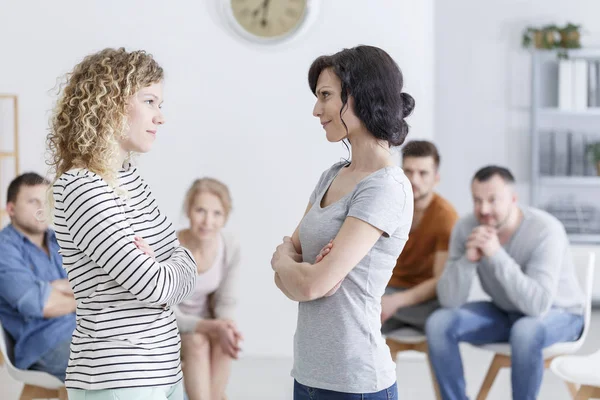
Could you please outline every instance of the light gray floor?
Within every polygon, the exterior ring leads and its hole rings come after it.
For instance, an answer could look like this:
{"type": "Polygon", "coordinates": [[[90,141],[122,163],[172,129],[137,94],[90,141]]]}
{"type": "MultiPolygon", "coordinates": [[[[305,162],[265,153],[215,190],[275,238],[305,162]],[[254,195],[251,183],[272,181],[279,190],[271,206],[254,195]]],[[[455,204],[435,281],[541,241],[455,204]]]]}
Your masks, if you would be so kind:
{"type": "MultiPolygon", "coordinates": [[[[293,360],[285,358],[266,358],[248,357],[235,362],[228,391],[228,400],[279,400],[292,399],[293,382],[289,374],[293,360]]],[[[398,358],[397,367],[399,399],[421,400],[434,399],[429,372],[423,357],[416,353],[408,352],[398,358]]],[[[491,354],[465,345],[462,349],[469,397],[474,399],[491,360],[491,354]]],[[[539,398],[554,400],[570,399],[565,384],[548,370],[545,373],[539,398]]],[[[488,398],[490,400],[506,400],[511,398],[510,387],[510,373],[508,369],[500,372],[488,398]]],[[[17,400],[22,386],[10,378],[4,368],[0,368],[0,400],[17,400]]],[[[591,331],[580,353],[591,353],[600,347],[600,311],[595,311],[592,320],[591,331]]]]}

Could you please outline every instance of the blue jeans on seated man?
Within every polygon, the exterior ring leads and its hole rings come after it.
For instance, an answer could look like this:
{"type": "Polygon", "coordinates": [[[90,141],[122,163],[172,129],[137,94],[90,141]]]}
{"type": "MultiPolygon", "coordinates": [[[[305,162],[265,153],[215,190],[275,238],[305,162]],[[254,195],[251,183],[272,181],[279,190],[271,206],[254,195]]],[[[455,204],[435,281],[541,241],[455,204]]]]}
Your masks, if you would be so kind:
{"type": "Polygon", "coordinates": [[[70,355],[70,348],[71,340],[60,342],[55,348],[54,348],[45,353],[40,359],[29,368],[31,370],[36,370],[48,373],[58,378],[63,382],[65,381],[66,371],[70,355]]]}
{"type": "Polygon", "coordinates": [[[513,400],[533,400],[537,398],[544,370],[543,349],[558,342],[575,341],[580,337],[584,322],[583,316],[570,313],[562,309],[554,308],[541,317],[529,317],[520,313],[503,311],[491,302],[470,302],[459,308],[438,310],[431,315],[426,324],[426,332],[429,350],[429,356],[444,400],[466,400],[464,372],[458,342],[465,342],[476,345],[495,343],[509,343],[511,348],[511,379],[513,400]]]}
{"type": "Polygon", "coordinates": [[[303,385],[296,381],[294,381],[294,400],[398,400],[397,384],[395,383],[391,386],[378,392],[361,394],[338,392],[329,390],[314,388],[303,385]]]}

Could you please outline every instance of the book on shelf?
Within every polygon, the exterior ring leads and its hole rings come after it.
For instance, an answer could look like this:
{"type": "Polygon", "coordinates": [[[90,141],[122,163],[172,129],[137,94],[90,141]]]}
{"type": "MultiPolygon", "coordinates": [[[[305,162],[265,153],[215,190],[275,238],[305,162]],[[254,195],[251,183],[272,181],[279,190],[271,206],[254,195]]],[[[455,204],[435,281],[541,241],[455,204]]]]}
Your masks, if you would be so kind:
{"type": "Polygon", "coordinates": [[[598,80],[599,66],[598,62],[589,62],[588,67],[588,107],[592,108],[600,106],[598,89],[599,90],[598,84],[598,80]]]}
{"type": "Polygon", "coordinates": [[[550,131],[548,132],[541,132],[539,136],[539,172],[541,176],[596,176],[597,174],[595,163],[586,149],[589,144],[600,140],[600,136],[596,134],[590,134],[573,131],[550,131]]]}
{"type": "Polygon", "coordinates": [[[588,105],[588,62],[583,59],[577,59],[572,61],[573,65],[573,91],[572,106],[573,110],[579,111],[587,109],[588,105]]]}
{"type": "Polygon", "coordinates": [[[584,136],[582,133],[574,132],[568,132],[569,138],[569,171],[569,175],[574,176],[585,176],[585,166],[586,152],[585,147],[584,136]]]}
{"type": "Polygon", "coordinates": [[[571,60],[567,59],[558,61],[558,109],[565,111],[582,111],[591,108],[596,108],[600,107],[600,62],[596,61],[581,59],[577,59],[571,60]]]}
{"type": "Polygon", "coordinates": [[[559,109],[567,111],[573,110],[573,81],[572,77],[573,73],[573,66],[571,60],[560,60],[558,65],[559,69],[558,78],[558,105],[559,109]]]}
{"type": "Polygon", "coordinates": [[[569,165],[568,167],[569,157],[568,136],[563,132],[553,132],[553,152],[554,158],[552,164],[553,167],[552,171],[552,175],[557,176],[568,176],[569,165]]]}
{"type": "Polygon", "coordinates": [[[552,166],[554,157],[553,154],[553,132],[542,132],[539,137],[539,171],[542,176],[548,176],[552,175],[552,166]]]}

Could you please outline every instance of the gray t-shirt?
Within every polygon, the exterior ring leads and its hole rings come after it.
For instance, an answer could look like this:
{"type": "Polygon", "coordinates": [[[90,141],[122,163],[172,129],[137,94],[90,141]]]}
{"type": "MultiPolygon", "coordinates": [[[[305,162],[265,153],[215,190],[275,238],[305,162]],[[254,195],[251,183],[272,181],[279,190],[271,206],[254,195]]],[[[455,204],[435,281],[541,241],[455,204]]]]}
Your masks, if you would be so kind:
{"type": "Polygon", "coordinates": [[[401,168],[393,166],[378,170],[365,178],[347,195],[325,208],[321,207],[322,198],[345,163],[337,163],[322,175],[310,199],[312,206],[301,222],[299,232],[304,262],[314,263],[319,251],[336,236],[346,218],[352,216],[368,223],[384,232],[366,256],[352,269],[334,295],[312,301],[299,303],[297,330],[294,339],[294,364],[292,375],[299,383],[315,388],[352,393],[366,393],[380,391],[392,385],[396,380],[395,365],[380,331],[381,298],[389,281],[397,259],[407,241],[413,215],[413,198],[411,186],[401,168]]]}

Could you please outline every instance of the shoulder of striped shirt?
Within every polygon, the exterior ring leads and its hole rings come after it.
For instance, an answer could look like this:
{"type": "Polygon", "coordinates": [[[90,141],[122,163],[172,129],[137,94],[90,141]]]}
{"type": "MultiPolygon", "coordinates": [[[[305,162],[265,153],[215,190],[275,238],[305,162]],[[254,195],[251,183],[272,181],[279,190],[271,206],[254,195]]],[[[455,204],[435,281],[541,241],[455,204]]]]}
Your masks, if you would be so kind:
{"type": "Polygon", "coordinates": [[[76,188],[87,182],[92,182],[95,180],[109,188],[109,186],[101,177],[86,169],[78,169],[74,170],[70,170],[62,174],[53,184],[54,194],[64,198],[76,188]]]}
{"type": "MultiPolygon", "coordinates": [[[[85,168],[75,168],[65,172],[58,178],[56,182],[65,181],[69,182],[75,180],[79,178],[90,178],[99,179],[103,181],[107,186],[108,184],[103,177],[85,168]]],[[[138,174],[137,167],[132,166],[126,171],[120,173],[130,175],[138,174]]]]}
{"type": "Polygon", "coordinates": [[[97,179],[101,180],[104,184],[108,185],[102,177],[93,172],[86,169],[73,169],[64,173],[56,180],[55,185],[61,186],[64,184],[69,184],[73,183],[78,180],[82,180],[86,178],[91,179],[97,179]]]}
{"type": "MultiPolygon", "coordinates": [[[[56,181],[54,185],[63,189],[63,193],[72,191],[76,187],[86,182],[94,181],[108,188],[109,190],[114,192],[115,190],[103,177],[85,168],[78,168],[76,169],[72,169],[62,174],[56,181]]],[[[143,178],[139,174],[136,167],[132,166],[130,169],[124,172],[127,176],[136,175],[143,181],[143,178]]]]}

